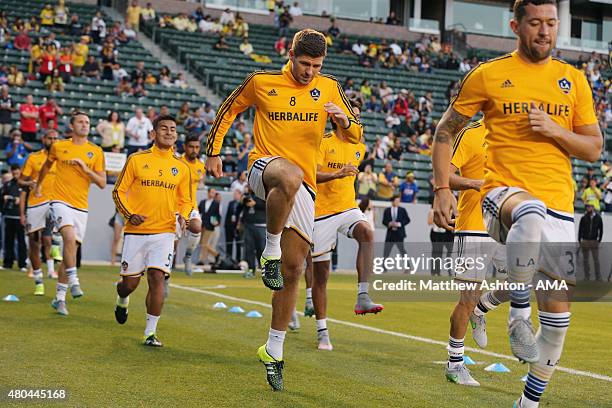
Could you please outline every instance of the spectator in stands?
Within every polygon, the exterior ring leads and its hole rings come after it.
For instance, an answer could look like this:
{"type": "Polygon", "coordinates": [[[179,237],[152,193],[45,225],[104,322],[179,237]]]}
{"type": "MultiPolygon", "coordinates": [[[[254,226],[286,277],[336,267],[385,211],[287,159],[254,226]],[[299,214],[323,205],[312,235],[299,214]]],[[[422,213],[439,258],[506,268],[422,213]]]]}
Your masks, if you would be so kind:
{"type": "Polygon", "coordinates": [[[22,168],[28,156],[28,152],[33,150],[31,146],[26,142],[22,138],[22,134],[20,130],[14,129],[11,133],[11,142],[7,145],[5,149],[6,155],[6,161],[8,165],[15,166],[22,168]]]}
{"type": "Polygon", "coordinates": [[[432,129],[428,127],[428,128],[425,129],[425,133],[419,137],[421,141],[419,148],[419,153],[425,155],[431,155],[431,151],[432,147],[433,139],[432,129]]]}
{"type": "Polygon", "coordinates": [[[289,7],[285,7],[283,11],[279,16],[278,21],[279,32],[278,35],[280,37],[289,37],[289,32],[290,26],[293,20],[293,18],[289,11],[289,7]]]}
{"type": "Polygon", "coordinates": [[[59,70],[59,69],[55,68],[51,76],[48,76],[45,80],[44,84],[47,90],[53,93],[58,92],[64,92],[64,82],[59,70]]]}
{"type": "Polygon", "coordinates": [[[247,172],[246,170],[244,171],[239,171],[239,176],[232,182],[230,186],[230,190],[233,191],[237,190],[241,192],[241,193],[245,193],[247,184],[248,184],[247,179],[247,172]]]}
{"type": "Polygon", "coordinates": [[[190,21],[188,17],[185,13],[181,13],[173,18],[172,20],[172,24],[175,29],[179,31],[189,31],[191,25],[190,21]]]}
{"type": "Polygon", "coordinates": [[[382,106],[380,102],[375,94],[372,94],[365,104],[365,109],[369,112],[374,112],[378,113],[382,111],[382,106]]]}
{"type": "Polygon", "coordinates": [[[51,4],[46,4],[44,8],[42,9],[40,13],[41,25],[46,26],[53,26],[54,22],[54,17],[55,17],[53,8],[51,4]]]}
{"type": "Polygon", "coordinates": [[[394,196],[395,190],[399,185],[399,180],[396,173],[393,170],[393,168],[390,162],[386,162],[384,168],[383,172],[379,173],[377,195],[379,199],[384,200],[389,200],[394,196]]]}
{"type": "Polygon", "coordinates": [[[385,121],[387,127],[393,129],[397,128],[401,123],[401,120],[397,113],[398,112],[392,111],[394,112],[391,112],[386,116],[385,121]]]}
{"type": "Polygon", "coordinates": [[[394,99],[395,98],[393,89],[385,82],[387,81],[382,81],[379,86],[378,92],[382,102],[384,111],[385,110],[387,110],[394,99]]]}
{"type": "Polygon", "coordinates": [[[401,159],[401,155],[403,151],[399,138],[395,138],[393,145],[389,151],[387,157],[390,160],[394,160],[398,161],[401,159]]]}
{"type": "Polygon", "coordinates": [[[209,102],[205,102],[203,112],[202,110],[201,116],[207,129],[213,124],[216,114],[215,110],[213,109],[211,104],[209,102]]]}
{"type": "Polygon", "coordinates": [[[138,107],[135,110],[135,116],[129,119],[126,128],[126,132],[128,136],[127,149],[128,155],[147,148],[150,142],[150,133],[153,128],[150,120],[144,116],[142,108],[138,107]]]}
{"type": "Polygon", "coordinates": [[[55,25],[64,26],[67,24],[68,20],[69,9],[65,5],[65,4],[64,0],[59,0],[57,5],[55,6],[54,11],[54,21],[55,25]]]}
{"type": "Polygon", "coordinates": [[[138,61],[135,68],[131,73],[130,78],[133,83],[136,83],[137,79],[140,78],[144,81],[145,80],[147,76],[147,72],[145,69],[145,65],[144,61],[138,61]]]}
{"type": "Polygon", "coordinates": [[[281,56],[285,56],[287,53],[287,38],[284,36],[280,36],[277,40],[274,45],[274,48],[277,54],[281,56]]]}
{"type": "Polygon", "coordinates": [[[419,99],[419,104],[418,108],[419,112],[423,115],[423,114],[430,117],[433,112],[434,108],[433,96],[431,91],[427,91],[425,95],[420,98],[419,99]]]}
{"type": "Polygon", "coordinates": [[[64,83],[70,83],[73,70],[73,55],[69,47],[62,47],[58,59],[58,67],[60,75],[64,83]]]}
{"type": "Polygon", "coordinates": [[[119,82],[124,78],[128,79],[129,81],[130,76],[127,72],[120,64],[116,62],[113,67],[113,79],[115,82],[119,82]]]}
{"type": "Polygon", "coordinates": [[[386,24],[389,25],[399,25],[399,20],[397,19],[395,11],[391,10],[386,20],[386,24]]]}
{"type": "Polygon", "coordinates": [[[14,49],[21,51],[29,50],[31,46],[31,40],[26,29],[24,27],[14,39],[13,41],[13,45],[14,49]]]}
{"type": "Polygon", "coordinates": [[[19,107],[20,117],[20,135],[27,141],[35,141],[36,139],[38,112],[38,107],[33,104],[33,96],[30,94],[28,94],[25,99],[24,103],[21,103],[19,107]]]}
{"type": "Polygon", "coordinates": [[[0,65],[0,86],[8,85],[8,77],[7,66],[3,65],[0,65]]]}
{"type": "Polygon", "coordinates": [[[233,35],[239,38],[243,37],[247,37],[249,33],[249,26],[247,22],[239,15],[237,15],[236,20],[233,26],[233,35]]]}
{"type": "Polygon", "coordinates": [[[343,36],[342,41],[339,43],[338,48],[338,52],[340,53],[347,54],[351,54],[353,53],[351,43],[350,45],[349,39],[347,36],[343,36]]]}
{"type": "Polygon", "coordinates": [[[151,123],[154,123],[155,119],[158,117],[158,113],[156,111],[154,107],[149,107],[147,111],[146,117],[148,118],[151,123]]]}
{"type": "Polygon", "coordinates": [[[148,95],[148,91],[145,88],[145,82],[143,78],[137,78],[136,82],[133,84],[132,89],[132,95],[137,98],[145,97],[148,95]]]}
{"type": "MultiPolygon", "coordinates": [[[[156,10],[155,10],[150,2],[148,2],[144,8],[141,8],[140,15],[140,19],[144,22],[155,21],[156,19],[156,10]]],[[[201,10],[201,6],[199,9],[201,10]]]]}
{"type": "Polygon", "coordinates": [[[232,27],[234,25],[235,21],[235,17],[233,12],[228,8],[226,8],[222,13],[219,20],[220,24],[224,26],[228,26],[232,27]]]}
{"type": "Polygon", "coordinates": [[[332,19],[332,24],[328,30],[327,31],[333,38],[337,38],[340,34],[341,31],[340,30],[335,19],[332,19]]]}
{"type": "Polygon", "coordinates": [[[132,0],[130,5],[126,11],[126,22],[131,24],[134,30],[139,31],[139,27],[141,11],[141,7],[138,4],[138,0],[132,0]]]}
{"type": "Polygon", "coordinates": [[[204,20],[206,16],[205,16],[203,7],[202,6],[198,6],[196,10],[193,11],[191,15],[195,20],[198,25],[200,22],[200,21],[204,20]]]}
{"type": "Polygon", "coordinates": [[[593,205],[594,209],[598,212],[600,211],[600,202],[602,198],[602,194],[601,190],[597,187],[597,180],[594,178],[590,178],[588,183],[588,187],[584,191],[581,196],[582,200],[586,205],[588,204],[593,205]]]}
{"type": "Polygon", "coordinates": [[[250,133],[246,132],[243,136],[243,142],[239,146],[237,150],[237,172],[242,173],[247,170],[248,162],[248,155],[254,147],[252,141],[252,137],[250,133]]]}
{"type": "Polygon", "coordinates": [[[190,104],[186,100],[181,106],[175,117],[177,126],[178,125],[183,125],[186,121],[191,115],[192,113],[190,109],[190,104]]]}
{"type": "MultiPolygon", "coordinates": [[[[0,97],[0,138],[8,138],[11,130],[13,126],[12,119],[12,113],[16,112],[15,104],[12,98],[9,93],[9,88],[7,85],[3,85],[1,90],[0,97]]],[[[5,142],[4,140],[0,140],[1,146],[4,146],[5,142]]]]}
{"type": "Polygon", "coordinates": [[[127,39],[126,43],[134,40],[137,38],[137,34],[135,30],[133,28],[130,23],[126,23],[124,27],[121,32],[127,39]]]}
{"type": "Polygon", "coordinates": [[[41,130],[52,129],[58,129],[59,120],[59,116],[63,114],[63,110],[58,105],[54,98],[51,97],[47,99],[46,103],[39,108],[39,116],[40,126],[41,130]]]}
{"type": "Polygon", "coordinates": [[[372,166],[368,164],[364,167],[364,171],[358,174],[358,191],[357,191],[359,199],[370,198],[375,198],[377,189],[377,175],[372,172],[372,166]]]}
{"type": "Polygon", "coordinates": [[[83,27],[79,19],[79,18],[78,14],[72,14],[70,19],[69,28],[69,32],[71,36],[80,36],[82,33],[83,27]]]}
{"type": "Polygon", "coordinates": [[[413,132],[409,137],[406,144],[406,150],[408,153],[412,153],[416,154],[420,153],[420,150],[417,138],[417,133],[413,132]]]}
{"type": "Polygon", "coordinates": [[[217,41],[214,45],[214,49],[217,50],[227,50],[230,48],[228,44],[225,39],[225,36],[222,34],[220,34],[217,41]]]}
{"type": "Polygon", "coordinates": [[[88,47],[89,40],[89,36],[83,35],[85,36],[81,36],[79,43],[73,46],[73,60],[74,76],[80,76],[83,68],[86,62],[89,52],[89,45],[88,47]]]}
{"type": "Polygon", "coordinates": [[[185,120],[184,125],[185,130],[190,134],[196,135],[200,139],[206,127],[204,120],[202,117],[204,109],[200,108],[194,111],[193,111],[191,115],[185,120]]]}
{"type": "Polygon", "coordinates": [[[102,137],[101,146],[104,151],[111,151],[114,146],[118,146],[122,150],[125,144],[125,127],[118,112],[116,111],[111,111],[106,120],[100,121],[96,128],[97,133],[102,137]]]}
{"type": "Polygon", "coordinates": [[[100,73],[101,69],[100,64],[93,55],[89,55],[82,69],[83,73],[90,78],[100,79],[100,73]]]}
{"type": "Polygon", "coordinates": [[[300,7],[298,2],[294,2],[292,6],[289,8],[289,12],[292,17],[302,16],[303,14],[302,10],[300,7]]]}
{"type": "Polygon", "coordinates": [[[127,76],[123,76],[119,82],[119,83],[115,89],[116,94],[119,96],[132,95],[133,91],[132,86],[127,76]]]}
{"type": "Polygon", "coordinates": [[[25,84],[25,79],[23,73],[21,73],[18,69],[16,65],[12,65],[9,70],[9,72],[7,78],[7,82],[10,87],[23,87],[25,84]]]}
{"type": "Polygon", "coordinates": [[[22,272],[26,272],[26,263],[27,251],[24,226],[20,220],[19,203],[20,205],[20,195],[22,190],[18,183],[18,180],[21,174],[21,168],[17,165],[11,165],[11,180],[3,185],[0,194],[2,197],[1,207],[4,226],[3,236],[4,238],[4,252],[3,269],[11,269],[14,262],[15,250],[14,245],[16,239],[18,244],[17,252],[18,256],[18,266],[22,272]]]}
{"type": "Polygon", "coordinates": [[[49,44],[44,47],[43,52],[41,56],[41,61],[39,69],[39,73],[41,82],[45,82],[46,78],[52,74],[57,65],[57,61],[55,47],[49,44]]]}
{"type": "Polygon", "coordinates": [[[113,67],[116,62],[115,55],[111,44],[105,44],[101,52],[101,62],[102,72],[101,79],[106,80],[113,81],[113,67]]]}
{"type": "Polygon", "coordinates": [[[92,19],[91,26],[91,32],[92,38],[94,43],[98,44],[102,43],[106,36],[106,23],[103,18],[101,11],[97,11],[92,19]]]}
{"type": "Polygon", "coordinates": [[[405,177],[405,181],[401,183],[399,188],[401,196],[401,202],[408,203],[416,203],[417,194],[419,190],[417,183],[415,181],[413,172],[408,172],[405,177]]]}
{"type": "Polygon", "coordinates": [[[199,30],[203,33],[209,33],[213,32],[214,24],[214,23],[210,15],[206,15],[203,19],[199,21],[198,26],[199,30]]]}
{"type": "Polygon", "coordinates": [[[249,55],[253,53],[253,47],[249,42],[248,37],[244,37],[243,40],[243,42],[241,43],[239,48],[241,52],[245,55],[249,55]]]}

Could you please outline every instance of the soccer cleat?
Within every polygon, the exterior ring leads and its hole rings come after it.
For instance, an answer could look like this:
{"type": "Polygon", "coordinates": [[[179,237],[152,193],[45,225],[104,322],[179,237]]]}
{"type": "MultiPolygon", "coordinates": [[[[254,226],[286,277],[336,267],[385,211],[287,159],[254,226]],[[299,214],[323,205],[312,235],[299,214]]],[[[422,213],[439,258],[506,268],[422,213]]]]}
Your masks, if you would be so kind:
{"type": "Polygon", "coordinates": [[[266,349],[266,345],[264,344],[258,349],[257,354],[260,360],[264,365],[266,369],[267,381],[274,391],[279,391],[283,390],[283,382],[282,371],[284,367],[284,360],[279,361],[275,360],[272,356],[269,355],[266,349]]]}
{"type": "Polygon", "coordinates": [[[51,302],[51,306],[56,310],[58,314],[65,316],[69,315],[66,305],[65,301],[60,301],[56,299],[55,299],[51,302]]]}
{"type": "Polygon", "coordinates": [[[477,387],[481,384],[475,380],[471,375],[469,370],[464,364],[458,365],[460,366],[454,368],[450,368],[447,363],[446,372],[446,377],[448,381],[456,384],[477,387]]]}
{"type": "Polygon", "coordinates": [[[116,321],[120,324],[124,324],[127,321],[128,317],[128,308],[117,305],[115,306],[115,310],[114,312],[116,321]]]}
{"type": "Polygon", "coordinates": [[[272,290],[278,291],[283,289],[284,284],[280,266],[281,262],[280,258],[270,259],[264,258],[263,256],[259,259],[263,270],[262,273],[262,279],[265,286],[272,290]]]}
{"type": "Polygon", "coordinates": [[[312,298],[306,298],[304,309],[304,316],[307,317],[311,317],[315,315],[314,304],[313,306],[312,298]]]}
{"type": "Polygon", "coordinates": [[[384,305],[374,303],[366,292],[358,295],[358,299],[354,309],[355,314],[362,315],[369,313],[373,313],[376,314],[380,312],[384,309],[384,305]]]}
{"type": "Polygon", "coordinates": [[[72,298],[74,298],[74,299],[82,297],[84,294],[84,293],[80,287],[80,284],[76,284],[71,286],[70,290],[72,298]]]}
{"type": "Polygon", "coordinates": [[[485,315],[479,316],[472,312],[470,315],[469,319],[472,330],[472,334],[473,338],[477,345],[481,348],[486,348],[488,342],[486,330],[486,320],[485,315]]]}
{"type": "Polygon", "coordinates": [[[47,274],[47,278],[50,279],[57,279],[58,277],[57,273],[55,272],[54,272],[50,274],[47,274]]]}
{"type": "Polygon", "coordinates": [[[51,248],[50,254],[53,259],[58,262],[61,262],[63,259],[60,249],[58,245],[53,245],[51,248]]]}
{"type": "Polygon", "coordinates": [[[183,257],[184,266],[184,270],[187,276],[191,276],[193,272],[192,259],[192,255],[190,254],[185,254],[184,259],[183,257]]]}
{"type": "Polygon", "coordinates": [[[291,320],[288,325],[288,328],[293,331],[299,330],[301,326],[300,323],[298,315],[296,310],[294,310],[292,314],[291,320]]]}
{"type": "Polygon", "coordinates": [[[514,401],[513,406],[513,408],[523,408],[523,406],[521,402],[522,401],[522,397],[521,396],[518,400],[514,401]]]}
{"type": "Polygon", "coordinates": [[[161,347],[164,345],[156,338],[155,333],[154,333],[147,336],[145,335],[143,339],[143,345],[153,347],[161,347]]]}
{"type": "Polygon", "coordinates": [[[322,350],[331,351],[333,350],[333,347],[331,343],[328,330],[321,330],[323,331],[317,333],[318,341],[318,350],[322,350]]]}
{"type": "Polygon", "coordinates": [[[38,284],[36,284],[35,287],[34,295],[37,296],[44,296],[45,291],[44,284],[42,283],[38,284]]]}
{"type": "Polygon", "coordinates": [[[511,350],[514,356],[518,358],[521,362],[535,363],[539,361],[539,352],[531,322],[530,320],[518,317],[514,319],[509,325],[508,331],[511,350]]]}

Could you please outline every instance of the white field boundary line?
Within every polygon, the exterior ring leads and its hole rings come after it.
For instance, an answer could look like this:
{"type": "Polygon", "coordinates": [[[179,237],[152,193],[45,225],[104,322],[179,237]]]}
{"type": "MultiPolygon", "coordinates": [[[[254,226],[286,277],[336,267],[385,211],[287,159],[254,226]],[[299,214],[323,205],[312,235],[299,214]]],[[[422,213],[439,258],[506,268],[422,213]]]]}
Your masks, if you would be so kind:
{"type": "MultiPolygon", "coordinates": [[[[327,321],[346,326],[411,340],[429,344],[437,345],[446,347],[449,343],[432,339],[378,328],[328,317],[327,321]]],[[[184,286],[176,284],[169,284],[170,287],[217,297],[225,299],[259,306],[270,309],[271,305],[267,303],[231,296],[197,288],[184,286]]],[[[577,376],[581,376],[609,382],[612,382],[612,377],[595,373],[558,366],[557,365],[556,370],[577,376]]],[[[518,361],[515,357],[480,349],[469,347],[465,347],[466,351],[516,362],[518,361]]],[[[303,316],[302,312],[297,313],[303,316]]]]}

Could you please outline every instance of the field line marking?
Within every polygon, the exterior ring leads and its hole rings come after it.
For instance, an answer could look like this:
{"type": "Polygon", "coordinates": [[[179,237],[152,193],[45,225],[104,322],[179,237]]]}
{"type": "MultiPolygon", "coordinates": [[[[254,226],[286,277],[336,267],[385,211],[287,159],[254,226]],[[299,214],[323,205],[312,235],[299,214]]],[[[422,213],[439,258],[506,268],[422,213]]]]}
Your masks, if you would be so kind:
{"type": "MultiPolygon", "coordinates": [[[[357,323],[331,318],[327,317],[327,321],[342,325],[357,328],[374,332],[407,339],[434,345],[447,346],[447,342],[432,339],[378,328],[357,323]]],[[[170,287],[217,297],[229,300],[256,305],[267,308],[271,308],[271,304],[237,297],[201,289],[175,284],[169,284],[170,287]]],[[[612,377],[595,373],[558,366],[557,365],[556,370],[570,374],[580,376],[612,382],[612,377]]],[[[480,349],[469,347],[465,347],[465,351],[517,362],[515,357],[480,349]]],[[[303,316],[302,312],[297,313],[303,316]]]]}

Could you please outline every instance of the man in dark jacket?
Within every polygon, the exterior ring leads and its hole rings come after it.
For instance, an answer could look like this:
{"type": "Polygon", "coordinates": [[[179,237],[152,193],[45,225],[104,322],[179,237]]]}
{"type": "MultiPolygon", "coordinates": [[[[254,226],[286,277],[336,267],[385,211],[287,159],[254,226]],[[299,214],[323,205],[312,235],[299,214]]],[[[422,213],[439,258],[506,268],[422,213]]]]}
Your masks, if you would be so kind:
{"type": "Polygon", "coordinates": [[[595,269],[595,280],[601,280],[599,256],[599,243],[601,242],[603,235],[603,222],[601,216],[594,210],[594,206],[590,203],[586,205],[586,211],[580,221],[579,228],[578,238],[583,255],[583,265],[585,276],[585,280],[590,280],[590,258],[592,254],[595,269]]]}
{"type": "Polygon", "coordinates": [[[402,207],[399,206],[400,200],[400,195],[394,195],[392,199],[392,205],[384,210],[383,217],[383,223],[387,228],[386,236],[385,240],[384,257],[388,257],[392,250],[393,246],[397,246],[401,255],[405,252],[402,244],[406,236],[405,227],[411,221],[406,210],[402,207]]]}
{"type": "Polygon", "coordinates": [[[27,254],[24,225],[20,221],[19,203],[20,195],[22,190],[18,183],[21,172],[20,166],[15,165],[11,166],[12,179],[3,185],[0,193],[2,198],[1,204],[2,206],[2,213],[4,221],[4,254],[3,267],[7,269],[11,269],[15,259],[15,250],[14,245],[16,239],[18,246],[18,264],[19,268],[25,271],[27,254]]]}
{"type": "Polygon", "coordinates": [[[207,260],[209,254],[214,255],[216,259],[219,255],[219,253],[211,244],[215,227],[219,225],[221,217],[219,204],[217,200],[215,200],[216,190],[211,188],[207,191],[207,198],[199,203],[198,208],[202,217],[202,233],[200,243],[201,246],[198,265],[204,265],[207,260]]]}
{"type": "Polygon", "coordinates": [[[250,270],[254,274],[257,267],[257,261],[261,256],[265,247],[266,235],[266,202],[260,199],[253,194],[248,186],[247,191],[242,200],[242,211],[241,222],[244,226],[244,237],[245,251],[243,259],[247,261],[250,270]]]}
{"type": "Polygon", "coordinates": [[[226,257],[233,259],[241,259],[241,246],[239,233],[237,228],[240,214],[242,210],[242,194],[240,190],[236,189],[233,192],[233,200],[228,205],[224,224],[225,230],[226,252],[226,257]],[[236,258],[233,257],[233,251],[234,241],[236,245],[236,258]]]}

